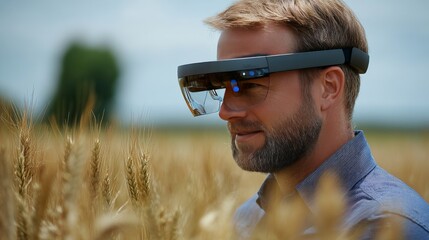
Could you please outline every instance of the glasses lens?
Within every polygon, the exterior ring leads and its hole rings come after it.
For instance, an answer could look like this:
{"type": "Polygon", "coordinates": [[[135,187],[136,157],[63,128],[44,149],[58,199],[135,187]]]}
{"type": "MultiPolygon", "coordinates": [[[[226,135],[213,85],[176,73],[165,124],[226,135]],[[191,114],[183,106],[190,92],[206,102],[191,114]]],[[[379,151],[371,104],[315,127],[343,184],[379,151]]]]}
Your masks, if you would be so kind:
{"type": "Polygon", "coordinates": [[[260,103],[260,102],[264,101],[268,93],[270,82],[270,77],[264,77],[260,78],[241,80],[236,81],[234,80],[230,81],[227,85],[223,103],[230,109],[238,111],[246,109],[260,103]]]}
{"type": "Polygon", "coordinates": [[[196,116],[208,114],[213,113],[219,111],[223,98],[225,92],[225,88],[213,89],[213,86],[207,85],[207,79],[203,78],[197,78],[188,77],[179,79],[179,83],[181,87],[182,94],[185,99],[188,106],[193,115],[196,116]]]}
{"type": "Polygon", "coordinates": [[[265,99],[269,88],[269,78],[266,69],[259,69],[255,70],[233,72],[204,74],[189,76],[179,79],[179,83],[184,97],[191,112],[196,116],[212,113],[219,111],[221,104],[227,105],[229,109],[238,110],[245,109],[261,102],[265,99]]]}

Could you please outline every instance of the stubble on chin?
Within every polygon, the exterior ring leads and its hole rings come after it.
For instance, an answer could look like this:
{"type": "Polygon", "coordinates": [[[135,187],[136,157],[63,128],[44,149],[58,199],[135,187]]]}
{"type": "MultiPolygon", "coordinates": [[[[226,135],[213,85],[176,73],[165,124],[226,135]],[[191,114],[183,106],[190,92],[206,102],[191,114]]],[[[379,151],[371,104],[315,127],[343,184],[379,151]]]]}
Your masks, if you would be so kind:
{"type": "MultiPolygon", "coordinates": [[[[237,165],[244,170],[254,172],[261,172],[262,167],[263,169],[264,161],[262,161],[256,157],[257,153],[261,151],[262,149],[266,148],[266,135],[264,141],[265,141],[263,145],[259,147],[256,147],[252,145],[241,144],[238,147],[235,141],[235,136],[231,136],[231,148],[233,157],[237,165]]],[[[264,134],[265,136],[265,130],[264,132],[263,130],[264,134]]]]}
{"type": "MultiPolygon", "coordinates": [[[[254,154],[260,150],[265,147],[265,142],[261,147],[257,147],[252,144],[245,144],[241,143],[238,147],[235,141],[237,137],[233,134],[231,134],[231,145],[232,155],[238,166],[244,170],[249,171],[258,171],[259,167],[255,166],[254,167],[255,163],[261,162],[254,159],[254,154]]],[[[265,136],[265,129],[258,122],[252,121],[247,121],[245,120],[240,122],[232,124],[228,122],[228,129],[232,132],[237,129],[256,130],[261,131],[265,136]]],[[[266,135],[264,140],[266,142],[266,135]]]]}

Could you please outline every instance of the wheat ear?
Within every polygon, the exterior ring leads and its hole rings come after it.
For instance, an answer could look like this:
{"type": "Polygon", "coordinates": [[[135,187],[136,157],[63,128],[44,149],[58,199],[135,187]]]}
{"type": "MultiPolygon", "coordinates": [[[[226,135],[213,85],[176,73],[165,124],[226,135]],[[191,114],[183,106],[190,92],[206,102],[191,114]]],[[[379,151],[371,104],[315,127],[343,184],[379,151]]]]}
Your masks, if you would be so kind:
{"type": "Polygon", "coordinates": [[[111,180],[108,172],[106,172],[106,174],[103,180],[102,187],[102,194],[106,204],[108,208],[109,210],[112,204],[112,193],[111,180]]]}
{"type": "Polygon", "coordinates": [[[138,199],[137,183],[135,175],[133,159],[132,156],[129,156],[126,163],[126,176],[127,184],[129,192],[129,195],[134,205],[135,204],[136,204],[139,198],[138,199]]]}
{"type": "Polygon", "coordinates": [[[151,184],[149,170],[148,162],[149,158],[147,154],[143,153],[141,153],[139,157],[140,162],[139,163],[139,169],[138,173],[137,182],[139,193],[140,200],[144,203],[146,203],[150,201],[151,189],[151,184]]]}
{"type": "Polygon", "coordinates": [[[18,204],[17,229],[17,234],[19,239],[27,239],[31,233],[29,222],[31,218],[30,216],[27,196],[28,192],[28,187],[30,183],[32,176],[30,164],[31,159],[30,156],[30,141],[28,129],[24,126],[21,130],[19,140],[20,138],[19,150],[18,157],[15,169],[15,178],[17,183],[18,193],[17,200],[18,204]]]}
{"type": "Polygon", "coordinates": [[[91,160],[90,164],[91,172],[91,199],[95,199],[98,193],[99,184],[100,178],[100,143],[99,139],[96,139],[93,146],[91,160]]]}

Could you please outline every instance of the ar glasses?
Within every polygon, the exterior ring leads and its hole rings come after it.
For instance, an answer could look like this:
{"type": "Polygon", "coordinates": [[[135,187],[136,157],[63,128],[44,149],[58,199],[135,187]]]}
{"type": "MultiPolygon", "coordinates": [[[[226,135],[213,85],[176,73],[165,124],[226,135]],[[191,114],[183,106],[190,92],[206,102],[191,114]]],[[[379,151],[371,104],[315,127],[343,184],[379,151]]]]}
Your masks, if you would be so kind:
{"type": "Polygon", "coordinates": [[[269,86],[269,77],[270,73],[282,72],[286,71],[319,67],[323,67],[346,64],[350,66],[361,74],[366,72],[369,62],[369,55],[357,48],[344,48],[327,50],[263,56],[240,58],[216,61],[196,63],[178,66],[178,73],[179,83],[184,98],[190,110],[194,116],[203,115],[219,111],[220,107],[225,98],[229,108],[236,110],[243,109],[262,102],[267,97],[269,86]]]}

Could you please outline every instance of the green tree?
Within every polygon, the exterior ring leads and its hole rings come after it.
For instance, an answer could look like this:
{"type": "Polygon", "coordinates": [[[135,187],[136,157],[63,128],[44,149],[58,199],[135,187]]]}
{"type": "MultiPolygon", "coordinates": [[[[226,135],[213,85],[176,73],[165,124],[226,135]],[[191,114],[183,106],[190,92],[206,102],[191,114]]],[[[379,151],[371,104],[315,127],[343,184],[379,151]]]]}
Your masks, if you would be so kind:
{"type": "Polygon", "coordinates": [[[58,86],[48,111],[48,117],[54,116],[56,121],[61,125],[66,124],[70,126],[76,125],[79,121],[86,108],[90,106],[94,115],[99,122],[102,118],[104,123],[108,121],[110,116],[120,72],[119,66],[115,56],[109,48],[105,47],[93,47],[87,46],[79,42],[74,42],[69,45],[65,51],[61,61],[61,67],[58,86]]]}

